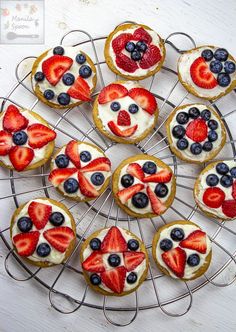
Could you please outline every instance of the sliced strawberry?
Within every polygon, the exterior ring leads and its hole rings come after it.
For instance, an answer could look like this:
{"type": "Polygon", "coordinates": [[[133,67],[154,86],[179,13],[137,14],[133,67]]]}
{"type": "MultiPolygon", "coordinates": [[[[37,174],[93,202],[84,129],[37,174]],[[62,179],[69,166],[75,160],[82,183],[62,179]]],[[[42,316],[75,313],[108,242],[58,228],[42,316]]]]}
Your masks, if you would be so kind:
{"type": "Polygon", "coordinates": [[[140,40],[145,42],[149,44],[150,42],[151,44],[152,39],[151,35],[142,27],[139,27],[141,28],[137,28],[134,32],[133,37],[134,40],[140,40]]]}
{"type": "Polygon", "coordinates": [[[123,256],[124,258],[124,264],[127,270],[127,271],[131,271],[135,269],[138,265],[140,265],[145,258],[145,254],[142,252],[137,252],[127,251],[129,252],[124,252],[123,256]]]}
{"type": "Polygon", "coordinates": [[[46,78],[49,82],[51,84],[54,86],[58,83],[60,79],[67,70],[69,70],[73,63],[73,61],[70,57],[59,55],[54,55],[43,61],[42,66],[42,70],[46,78]]]}
{"type": "Polygon", "coordinates": [[[42,124],[38,123],[37,123],[30,125],[27,129],[28,139],[29,137],[28,144],[33,148],[41,148],[46,145],[50,142],[54,140],[56,138],[56,134],[55,131],[42,124]]]}
{"type": "Polygon", "coordinates": [[[112,226],[107,233],[102,242],[101,249],[102,252],[105,253],[119,252],[123,252],[127,250],[127,245],[126,241],[123,236],[118,227],[114,226],[112,226]]]}
{"type": "Polygon", "coordinates": [[[203,201],[206,206],[213,208],[219,208],[222,204],[225,199],[225,194],[220,188],[216,187],[212,187],[206,189],[203,195],[203,201]]]}
{"type": "Polygon", "coordinates": [[[119,111],[119,112],[117,120],[117,124],[120,126],[130,126],[131,124],[131,120],[130,116],[128,112],[124,110],[123,110],[119,111]]]}
{"type": "Polygon", "coordinates": [[[156,100],[152,93],[147,90],[143,88],[133,88],[129,90],[129,96],[143,109],[147,112],[152,115],[154,114],[157,108],[157,105],[156,100]]]}
{"type": "Polygon", "coordinates": [[[11,132],[15,132],[24,129],[28,126],[28,119],[23,116],[17,107],[13,105],[9,105],[4,115],[3,120],[3,128],[8,131],[11,132]]]}
{"type": "Polygon", "coordinates": [[[9,133],[3,130],[1,130],[0,133],[0,156],[6,156],[9,152],[11,148],[12,144],[12,135],[9,133]]]}
{"type": "Polygon", "coordinates": [[[71,242],[75,237],[74,231],[69,227],[66,226],[66,227],[61,226],[61,227],[52,228],[45,231],[44,231],[43,235],[44,237],[52,246],[53,247],[60,252],[65,252],[69,246],[71,242]]]}
{"type": "Polygon", "coordinates": [[[200,253],[205,254],[207,250],[206,233],[200,230],[196,230],[190,234],[189,235],[186,239],[182,240],[179,245],[183,248],[185,248],[195,250],[199,252],[200,253]]]}
{"type": "Polygon", "coordinates": [[[236,181],[233,182],[232,191],[232,196],[236,201],[236,181]]]}
{"type": "Polygon", "coordinates": [[[166,209],[166,206],[159,200],[155,194],[148,185],[147,188],[147,194],[150,200],[151,206],[154,213],[158,215],[162,214],[166,209]]]}
{"type": "Polygon", "coordinates": [[[9,158],[14,168],[18,171],[22,171],[30,164],[34,157],[34,152],[31,148],[27,147],[15,146],[11,148],[9,152],[9,158]]]}
{"type": "Polygon", "coordinates": [[[203,57],[199,57],[194,61],[190,67],[190,74],[193,81],[196,85],[202,88],[207,89],[212,89],[218,85],[217,81],[213,74],[210,70],[208,65],[205,61],[203,57]]]}
{"type": "Polygon", "coordinates": [[[48,180],[54,185],[52,186],[58,187],[59,185],[73,174],[77,172],[78,170],[75,168],[63,168],[59,169],[53,169],[49,175],[48,180]]]}
{"type": "Polygon", "coordinates": [[[143,180],[143,182],[148,183],[148,182],[163,183],[167,183],[171,180],[173,173],[167,169],[162,169],[162,170],[155,174],[150,175],[145,177],[143,180]]]}
{"type": "Polygon", "coordinates": [[[52,211],[52,206],[45,204],[33,201],[34,202],[31,202],[28,208],[28,214],[36,228],[39,230],[43,229],[47,223],[50,215],[51,215],[52,211]]]}
{"type": "Polygon", "coordinates": [[[76,167],[79,168],[80,168],[81,164],[80,163],[80,157],[78,149],[78,143],[76,141],[72,140],[67,145],[65,151],[65,153],[76,167]]]}
{"type": "Polygon", "coordinates": [[[100,171],[110,171],[111,167],[111,163],[109,159],[105,157],[100,157],[93,160],[88,164],[80,169],[81,172],[85,172],[100,171]]]}
{"type": "Polygon", "coordinates": [[[136,62],[132,59],[126,55],[122,53],[118,54],[117,53],[116,59],[117,60],[115,60],[118,67],[129,73],[133,73],[139,68],[136,62]]]}
{"type": "Polygon", "coordinates": [[[128,96],[128,91],[124,86],[120,84],[112,83],[102,89],[99,95],[98,99],[98,103],[101,104],[105,104],[115,99],[118,99],[126,96],[127,94],[128,96]]]}
{"type": "Polygon", "coordinates": [[[29,256],[33,254],[35,250],[39,239],[40,233],[37,231],[32,231],[32,232],[16,234],[13,238],[13,242],[17,250],[17,253],[21,256],[29,256]]]}
{"type": "Polygon", "coordinates": [[[141,181],[143,181],[144,177],[145,176],[141,166],[137,163],[131,163],[130,165],[129,163],[129,167],[128,165],[126,172],[135,177],[141,181]]]}
{"type": "Polygon", "coordinates": [[[137,130],[138,126],[137,124],[127,129],[123,130],[119,129],[119,128],[114,121],[109,121],[108,124],[109,129],[111,130],[114,135],[121,137],[128,137],[132,136],[135,132],[137,130]]]}
{"type": "Polygon", "coordinates": [[[143,69],[147,69],[153,66],[158,63],[161,59],[162,57],[160,51],[160,50],[157,46],[153,45],[149,45],[142,58],[139,63],[140,67],[143,69]]]}
{"type": "Polygon", "coordinates": [[[195,119],[188,124],[186,130],[186,134],[189,138],[195,142],[200,142],[204,141],[207,137],[208,128],[207,127],[205,120],[201,119],[195,119]]]}
{"type": "Polygon", "coordinates": [[[236,200],[227,200],[222,203],[222,210],[225,215],[230,218],[235,218],[236,216],[236,200]]]}
{"type": "Polygon", "coordinates": [[[121,190],[117,193],[117,195],[120,200],[122,204],[126,203],[132,196],[140,191],[144,188],[144,185],[142,184],[136,184],[134,185],[129,187],[121,190]]]}
{"type": "Polygon", "coordinates": [[[112,40],[112,47],[116,55],[117,54],[118,54],[124,49],[127,42],[133,38],[131,37],[133,37],[131,33],[122,33],[112,40]]]}
{"type": "Polygon", "coordinates": [[[179,247],[177,247],[166,252],[162,253],[162,258],[165,263],[169,268],[177,277],[182,278],[183,278],[184,274],[185,267],[186,261],[186,254],[184,250],[179,247]]]}
{"type": "Polygon", "coordinates": [[[105,271],[105,267],[103,261],[103,256],[101,252],[95,251],[89,256],[88,256],[82,264],[83,269],[90,272],[101,272],[105,271]]]}
{"type": "Polygon", "coordinates": [[[75,81],[73,85],[69,88],[67,92],[72,98],[77,99],[83,101],[90,101],[91,99],[90,92],[91,94],[90,88],[87,82],[83,78],[79,76],[75,81]]]}
{"type": "Polygon", "coordinates": [[[89,198],[94,198],[98,196],[99,194],[99,193],[94,187],[87,179],[82,173],[78,172],[78,178],[80,190],[83,195],[89,198]]]}
{"type": "Polygon", "coordinates": [[[125,267],[121,266],[116,268],[115,268],[101,273],[101,278],[103,283],[110,289],[114,292],[119,294],[123,292],[124,287],[126,274],[126,270],[125,267]]]}

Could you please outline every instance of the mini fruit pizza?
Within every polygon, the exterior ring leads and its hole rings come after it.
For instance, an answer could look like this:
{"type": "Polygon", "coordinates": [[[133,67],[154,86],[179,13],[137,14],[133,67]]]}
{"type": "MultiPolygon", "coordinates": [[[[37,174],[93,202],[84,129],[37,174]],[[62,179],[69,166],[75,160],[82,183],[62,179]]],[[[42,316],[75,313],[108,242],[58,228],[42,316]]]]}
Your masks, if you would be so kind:
{"type": "Polygon", "coordinates": [[[108,186],[111,174],[111,162],[99,148],[94,145],[88,143],[72,140],[66,145],[59,149],[52,159],[51,164],[51,172],[49,176],[49,180],[60,193],[65,196],[78,201],[88,201],[94,199],[100,195],[108,186]]]}
{"type": "Polygon", "coordinates": [[[201,230],[199,226],[189,221],[174,221],[159,228],[153,239],[152,252],[154,259],[158,267],[163,273],[176,279],[186,280],[192,280],[197,278],[204,274],[210,265],[212,254],[212,249],[211,242],[206,233],[201,230]]]}
{"type": "Polygon", "coordinates": [[[96,125],[100,132],[112,140],[117,142],[131,144],[142,140],[151,132],[157,122],[158,114],[158,107],[154,95],[150,92],[135,82],[129,81],[119,81],[112,83],[102,89],[94,104],[93,113],[93,118],[96,125]]]}
{"type": "Polygon", "coordinates": [[[91,100],[91,95],[96,85],[97,78],[96,75],[96,69],[92,61],[87,54],[79,50],[77,46],[73,47],[58,46],[45,52],[37,58],[33,65],[31,79],[34,92],[41,101],[53,108],[65,108],[72,107],[91,100]]]}
{"type": "Polygon", "coordinates": [[[56,133],[52,130],[44,119],[35,112],[24,109],[20,109],[11,103],[7,108],[0,116],[0,165],[9,169],[15,170],[19,172],[31,170],[39,167],[46,163],[52,154],[54,147],[54,141],[56,137],[56,133]]]}
{"type": "Polygon", "coordinates": [[[31,200],[27,203],[20,206],[13,214],[10,227],[11,238],[15,249],[18,255],[26,259],[30,263],[42,267],[47,267],[59,264],[65,261],[70,255],[74,249],[76,229],[73,217],[67,208],[63,204],[51,199],[43,198],[39,198],[31,200]]]}
{"type": "Polygon", "coordinates": [[[214,217],[225,220],[230,219],[236,219],[236,162],[232,160],[233,161],[220,161],[209,164],[200,174],[196,181],[194,188],[194,197],[197,204],[201,210],[209,216],[214,217]]]}
{"type": "Polygon", "coordinates": [[[104,295],[119,296],[126,295],[136,290],[146,278],[148,267],[148,255],[143,242],[135,235],[129,231],[122,228],[113,226],[114,227],[100,229],[91,235],[82,245],[80,257],[85,278],[92,289],[104,295]]]}
{"type": "Polygon", "coordinates": [[[189,104],[176,108],[170,115],[166,123],[167,136],[172,152],[178,156],[179,158],[188,162],[197,163],[207,162],[216,156],[224,146],[226,139],[226,133],[224,125],[218,114],[211,108],[203,104],[189,104]]]}
{"type": "Polygon", "coordinates": [[[226,49],[208,45],[195,48],[182,54],[178,62],[178,75],[180,80],[183,85],[189,92],[198,97],[209,100],[214,100],[219,98],[233,90],[236,86],[236,60],[230,55],[226,49]]]}
{"type": "Polygon", "coordinates": [[[153,75],[160,70],[165,59],[165,49],[164,42],[158,34],[147,26],[139,24],[122,24],[117,27],[108,37],[106,41],[104,53],[106,62],[111,70],[118,75],[133,80],[140,80],[153,75]]]}
{"type": "Polygon", "coordinates": [[[141,154],[128,158],[122,162],[113,173],[112,184],[112,188],[115,199],[118,205],[129,215],[141,218],[152,217],[163,214],[171,205],[175,196],[176,186],[175,177],[170,167],[160,160],[152,156],[141,154]]]}

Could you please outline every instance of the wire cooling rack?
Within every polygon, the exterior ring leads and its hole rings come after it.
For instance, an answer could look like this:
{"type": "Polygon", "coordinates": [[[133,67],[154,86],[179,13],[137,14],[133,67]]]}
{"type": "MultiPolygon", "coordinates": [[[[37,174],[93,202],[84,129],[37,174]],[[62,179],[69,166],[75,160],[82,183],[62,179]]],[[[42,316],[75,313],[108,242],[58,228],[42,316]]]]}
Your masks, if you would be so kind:
{"type": "MultiPolygon", "coordinates": [[[[42,167],[38,170],[19,174],[12,171],[2,170],[1,186],[6,194],[0,198],[1,206],[9,210],[8,218],[2,221],[0,235],[3,242],[9,251],[5,259],[5,269],[9,276],[17,281],[35,281],[41,286],[43,292],[48,295],[51,306],[58,311],[65,314],[73,313],[81,307],[100,309],[109,322],[117,326],[127,326],[137,318],[139,311],[149,309],[159,309],[166,315],[175,317],[184,315],[189,311],[192,305],[194,293],[209,284],[219,287],[227,287],[236,280],[235,267],[235,240],[236,232],[232,221],[226,222],[207,217],[197,208],[192,197],[193,186],[197,175],[205,165],[193,165],[180,161],[172,154],[167,141],[164,125],[171,110],[183,103],[200,101],[186,92],[179,82],[177,72],[170,68],[171,62],[175,67],[177,57],[188,49],[196,46],[195,41],[186,33],[174,32],[165,39],[168,67],[164,66],[159,73],[142,82],[154,95],[159,105],[160,114],[159,123],[150,136],[136,145],[128,146],[111,142],[100,134],[91,119],[92,104],[88,103],[64,111],[48,109],[33,94],[30,83],[30,69],[36,57],[32,56],[23,59],[17,66],[15,72],[17,82],[6,97],[1,97],[1,112],[10,103],[33,110],[42,115],[57,132],[57,148],[71,139],[88,141],[100,147],[110,158],[114,166],[123,159],[137,153],[144,153],[156,156],[167,163],[173,170],[177,180],[177,193],[173,204],[163,216],[141,220],[127,216],[114,202],[110,188],[91,203],[77,203],[61,197],[48,182],[48,165],[42,167]],[[117,224],[132,231],[143,240],[150,255],[149,273],[147,279],[135,293],[122,298],[107,297],[96,294],[88,288],[83,277],[78,254],[81,242],[96,229],[117,224]],[[29,265],[17,255],[12,247],[9,234],[9,217],[16,207],[30,199],[42,196],[50,197],[64,203],[73,214],[77,224],[77,245],[66,262],[58,266],[46,269],[36,268],[29,265]],[[194,281],[182,282],[172,279],[160,273],[152,260],[151,253],[152,238],[157,228],[163,224],[180,219],[193,220],[207,231],[213,244],[213,259],[208,273],[194,281]],[[187,46],[184,50],[177,47],[176,42],[187,46]]],[[[74,30],[65,35],[61,40],[61,45],[65,45],[65,39],[72,45],[80,45],[82,50],[93,56],[98,74],[98,84],[94,97],[108,83],[118,79],[107,67],[102,53],[106,37],[92,38],[86,31],[74,30]],[[70,37],[74,40],[69,42],[70,37]]],[[[235,141],[231,133],[233,118],[235,114],[235,92],[207,104],[212,106],[223,120],[227,133],[227,142],[218,159],[234,159],[236,154],[235,141]]],[[[210,301],[204,297],[202,301],[210,301]]]]}

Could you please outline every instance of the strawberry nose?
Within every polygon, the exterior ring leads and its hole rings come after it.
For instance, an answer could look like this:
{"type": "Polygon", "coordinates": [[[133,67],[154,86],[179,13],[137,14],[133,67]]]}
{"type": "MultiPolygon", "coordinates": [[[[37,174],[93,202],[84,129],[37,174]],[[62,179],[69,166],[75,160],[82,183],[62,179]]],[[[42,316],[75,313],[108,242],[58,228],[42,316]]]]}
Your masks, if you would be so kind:
{"type": "Polygon", "coordinates": [[[131,124],[131,120],[130,116],[128,112],[124,110],[123,110],[119,111],[119,112],[117,120],[117,124],[121,126],[130,126],[131,124]]]}

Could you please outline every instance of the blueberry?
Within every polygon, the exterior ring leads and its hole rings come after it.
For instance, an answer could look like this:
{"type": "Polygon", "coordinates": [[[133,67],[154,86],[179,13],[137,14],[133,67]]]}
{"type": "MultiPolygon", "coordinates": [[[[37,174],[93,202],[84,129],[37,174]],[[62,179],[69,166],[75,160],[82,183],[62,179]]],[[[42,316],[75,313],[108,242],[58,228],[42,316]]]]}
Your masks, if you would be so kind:
{"type": "Polygon", "coordinates": [[[134,239],[130,239],[128,242],[128,244],[127,244],[129,249],[132,251],[136,251],[139,247],[139,243],[138,240],[134,239]]]}
{"type": "Polygon", "coordinates": [[[127,188],[131,186],[134,182],[134,177],[132,175],[128,174],[124,174],[121,178],[121,183],[124,188],[127,188]]]}
{"type": "Polygon", "coordinates": [[[132,204],[137,208],[144,208],[148,205],[149,201],[148,197],[145,193],[141,192],[139,192],[135,194],[132,198],[132,204]]]}
{"type": "Polygon", "coordinates": [[[173,244],[171,240],[166,238],[160,241],[160,249],[166,252],[167,251],[171,250],[173,246],[173,244]]]}
{"type": "Polygon", "coordinates": [[[198,254],[192,254],[188,257],[187,262],[187,264],[192,267],[199,265],[200,261],[200,258],[198,254]]]}
{"type": "Polygon", "coordinates": [[[192,145],[191,143],[190,150],[191,151],[193,155],[199,155],[202,151],[202,145],[199,143],[193,143],[192,145]]]}
{"type": "Polygon", "coordinates": [[[220,178],[220,183],[223,187],[228,188],[232,186],[233,182],[233,178],[229,175],[222,175],[221,180],[220,178]]]}
{"type": "Polygon", "coordinates": [[[62,80],[65,85],[69,86],[73,84],[75,80],[75,79],[74,75],[70,73],[66,73],[65,75],[64,73],[62,80]]]}
{"type": "Polygon", "coordinates": [[[21,232],[26,233],[30,231],[33,225],[33,224],[30,218],[28,217],[20,217],[22,218],[18,219],[17,224],[18,227],[21,232]]]}
{"type": "Polygon", "coordinates": [[[134,284],[137,280],[137,274],[134,272],[130,272],[127,277],[126,279],[128,284],[134,284]]]}
{"type": "Polygon", "coordinates": [[[223,175],[227,174],[229,172],[229,168],[227,164],[222,162],[220,164],[219,162],[216,166],[216,170],[218,174],[223,175]]]}
{"type": "Polygon", "coordinates": [[[82,65],[79,70],[79,75],[83,78],[87,78],[91,76],[92,72],[91,68],[87,65],[82,65]]]}
{"type": "Polygon", "coordinates": [[[229,74],[231,74],[235,72],[236,68],[236,66],[234,62],[230,61],[226,61],[224,64],[224,71],[229,74]]]}
{"type": "Polygon", "coordinates": [[[69,158],[64,154],[60,154],[55,158],[55,162],[58,168],[66,168],[69,164],[69,158]]]}
{"type": "Polygon", "coordinates": [[[91,239],[89,244],[91,249],[94,250],[100,250],[101,244],[101,243],[100,239],[96,238],[92,238],[94,239],[91,239]]]}
{"type": "Polygon", "coordinates": [[[217,121],[212,119],[213,120],[209,120],[208,125],[208,127],[212,130],[216,130],[218,127],[218,122],[217,121]]]}
{"type": "Polygon", "coordinates": [[[210,68],[211,72],[219,74],[217,73],[220,73],[222,71],[223,67],[222,63],[218,60],[214,60],[210,62],[210,68]]]}
{"type": "Polygon", "coordinates": [[[208,136],[208,140],[211,142],[213,142],[217,140],[218,139],[218,135],[217,132],[214,131],[214,130],[210,130],[212,131],[209,131],[208,136]]]}
{"type": "Polygon", "coordinates": [[[184,231],[182,230],[184,229],[178,228],[174,228],[171,230],[171,234],[170,235],[173,241],[180,241],[184,239],[185,235],[184,231]]]}
{"type": "Polygon", "coordinates": [[[156,196],[161,197],[161,198],[166,196],[168,193],[168,188],[166,184],[162,183],[158,183],[155,188],[154,193],[155,191],[156,196]]]}
{"type": "Polygon", "coordinates": [[[148,174],[155,174],[157,170],[157,167],[155,163],[150,161],[148,161],[144,163],[142,167],[143,171],[148,174]]]}
{"type": "Polygon", "coordinates": [[[44,91],[44,97],[48,100],[52,100],[54,97],[54,92],[50,89],[48,89],[44,91]]]}
{"type": "Polygon", "coordinates": [[[184,112],[179,112],[176,117],[176,121],[180,124],[185,124],[189,121],[189,117],[188,113],[184,112]]]}
{"type": "Polygon", "coordinates": [[[88,162],[90,161],[92,157],[90,152],[88,151],[82,151],[80,154],[80,158],[82,162],[88,162]]]}
{"type": "Polygon", "coordinates": [[[13,135],[13,142],[17,145],[23,145],[27,142],[28,136],[26,133],[27,132],[21,131],[17,131],[19,132],[15,132],[13,135]]]}
{"type": "Polygon", "coordinates": [[[133,52],[135,48],[135,44],[132,42],[127,42],[125,46],[125,49],[129,52],[133,52]]]}
{"type": "Polygon", "coordinates": [[[212,50],[208,49],[206,49],[202,51],[201,56],[207,61],[208,61],[212,60],[213,56],[213,54],[212,50]]]}
{"type": "Polygon", "coordinates": [[[52,225],[56,226],[60,226],[64,223],[65,219],[64,215],[60,212],[53,212],[49,217],[49,221],[50,221],[52,225]]]}
{"type": "Polygon", "coordinates": [[[113,267],[115,267],[119,266],[121,261],[120,257],[116,254],[111,254],[110,256],[109,254],[108,261],[109,265],[113,267]]]}
{"type": "Polygon", "coordinates": [[[226,61],[228,57],[228,53],[226,49],[222,48],[220,48],[216,50],[214,54],[214,58],[217,60],[222,61],[226,61]]]}
{"type": "Polygon", "coordinates": [[[236,178],[236,167],[233,167],[230,171],[231,176],[234,178],[236,178]]]}
{"type": "Polygon", "coordinates": [[[91,281],[92,285],[97,286],[101,283],[101,278],[98,274],[94,273],[95,274],[91,274],[90,279],[90,283],[91,281]]]}
{"type": "Polygon", "coordinates": [[[128,111],[132,114],[133,114],[137,113],[139,109],[138,105],[134,104],[131,104],[128,109],[128,111]]]}
{"type": "Polygon", "coordinates": [[[213,146],[212,142],[207,141],[205,142],[204,143],[202,147],[203,150],[207,152],[211,151],[213,148],[213,146]]]}
{"type": "Polygon", "coordinates": [[[79,64],[84,64],[86,61],[86,56],[84,54],[80,53],[76,55],[76,62],[79,64]]]}
{"type": "Polygon", "coordinates": [[[222,87],[226,87],[227,86],[231,83],[231,79],[229,74],[225,73],[220,73],[219,75],[218,73],[217,80],[218,84],[222,87]]]}
{"type": "Polygon", "coordinates": [[[176,138],[182,138],[184,137],[186,132],[185,128],[181,125],[177,125],[173,127],[172,132],[173,136],[176,138]]]}
{"type": "Polygon", "coordinates": [[[59,103],[59,104],[64,106],[69,104],[70,102],[70,98],[69,94],[65,93],[60,93],[57,98],[57,99],[59,103]]]}
{"type": "Polygon", "coordinates": [[[120,110],[121,106],[119,102],[112,102],[110,106],[111,110],[116,112],[116,111],[120,110]]]}
{"type": "Polygon", "coordinates": [[[39,72],[41,71],[37,72],[36,72],[34,76],[35,81],[40,82],[44,80],[45,76],[43,73],[44,72],[39,72]]]}
{"type": "Polygon", "coordinates": [[[195,119],[199,117],[200,116],[200,112],[198,108],[196,107],[191,107],[188,112],[188,113],[190,117],[190,118],[195,119]]]}
{"type": "Polygon", "coordinates": [[[135,61],[139,61],[141,58],[141,53],[139,51],[135,50],[131,53],[131,58],[135,61]]]}
{"type": "Polygon", "coordinates": [[[138,41],[136,44],[136,49],[142,52],[145,52],[147,48],[147,44],[143,41],[138,41]]]}
{"type": "Polygon", "coordinates": [[[185,150],[188,146],[189,145],[187,140],[186,138],[182,138],[177,141],[177,146],[179,150],[185,150]]]}
{"type": "Polygon", "coordinates": [[[65,192],[70,194],[74,193],[78,190],[79,186],[79,184],[77,180],[73,178],[71,178],[67,179],[64,183],[63,187],[64,187],[65,192]]]}
{"type": "Polygon", "coordinates": [[[93,173],[91,176],[91,181],[94,185],[98,186],[103,184],[105,180],[105,179],[104,175],[100,172],[95,172],[97,173],[93,173]]]}
{"type": "Polygon", "coordinates": [[[217,186],[218,182],[219,184],[219,179],[217,175],[215,174],[210,174],[206,177],[206,181],[207,185],[212,187],[217,186]]]}
{"type": "Polygon", "coordinates": [[[205,120],[206,121],[208,121],[211,117],[211,112],[207,109],[205,109],[201,111],[201,118],[205,120]]]}
{"type": "Polygon", "coordinates": [[[45,257],[49,255],[51,251],[51,249],[49,245],[50,244],[44,243],[40,243],[42,244],[39,244],[36,250],[38,256],[43,257],[45,257]]]}
{"type": "Polygon", "coordinates": [[[60,46],[58,46],[53,49],[53,54],[56,55],[63,55],[64,53],[64,48],[60,46]]]}

